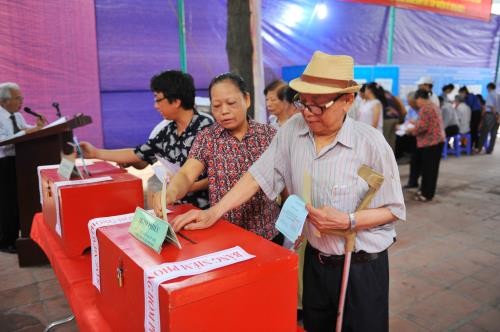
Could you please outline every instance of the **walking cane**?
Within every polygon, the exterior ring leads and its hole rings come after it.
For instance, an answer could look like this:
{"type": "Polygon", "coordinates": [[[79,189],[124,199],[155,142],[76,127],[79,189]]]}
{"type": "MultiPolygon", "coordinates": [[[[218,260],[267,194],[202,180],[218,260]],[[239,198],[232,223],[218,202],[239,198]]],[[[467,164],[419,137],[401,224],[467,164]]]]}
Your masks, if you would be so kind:
{"type": "MultiPolygon", "coordinates": [[[[324,231],[324,233],[337,235],[345,238],[345,257],[344,261],[341,286],[336,323],[336,332],[340,332],[342,328],[345,298],[350,269],[351,257],[355,245],[356,233],[355,231],[350,229],[343,231],[324,231]]],[[[366,181],[369,187],[369,189],[365,196],[356,210],[359,211],[367,208],[371,201],[382,184],[384,179],[383,175],[377,172],[365,165],[362,165],[358,171],[358,175],[366,181]]]]}

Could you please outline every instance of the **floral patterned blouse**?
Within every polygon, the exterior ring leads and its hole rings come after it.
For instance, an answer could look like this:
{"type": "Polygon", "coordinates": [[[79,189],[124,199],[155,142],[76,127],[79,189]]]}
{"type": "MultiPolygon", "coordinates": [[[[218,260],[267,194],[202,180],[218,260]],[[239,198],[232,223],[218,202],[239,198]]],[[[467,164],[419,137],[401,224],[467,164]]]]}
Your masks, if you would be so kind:
{"type": "MultiPolygon", "coordinates": [[[[183,133],[178,136],[176,123],[173,121],[167,124],[155,137],[150,139],[145,143],[135,148],[134,152],[139,158],[151,164],[157,162],[157,155],[180,167],[184,164],[188,157],[189,152],[197,134],[203,129],[213,124],[213,120],[209,117],[194,110],[193,118],[183,133]]],[[[208,208],[208,193],[205,189],[201,191],[193,192],[188,193],[185,197],[180,200],[183,203],[190,203],[202,209],[208,208]]],[[[206,174],[202,174],[198,179],[199,180],[206,178],[206,174]]]]}
{"type": "Polygon", "coordinates": [[[431,102],[424,105],[419,111],[419,115],[417,123],[415,125],[415,134],[417,142],[417,147],[420,148],[433,146],[445,141],[445,135],[443,126],[443,122],[441,116],[439,108],[431,102]]]}
{"type": "MultiPolygon", "coordinates": [[[[266,150],[277,131],[269,125],[260,124],[250,120],[248,130],[241,141],[231,135],[229,131],[225,129],[217,123],[199,133],[189,153],[189,157],[198,160],[203,163],[207,171],[209,183],[209,201],[211,206],[215,205],[236,183],[249,168],[260,156],[266,150]]],[[[279,207],[275,201],[269,199],[260,189],[249,201],[225,214],[224,218],[245,229],[253,232],[267,239],[271,239],[279,233],[274,226],[279,213],[279,207]]]]}

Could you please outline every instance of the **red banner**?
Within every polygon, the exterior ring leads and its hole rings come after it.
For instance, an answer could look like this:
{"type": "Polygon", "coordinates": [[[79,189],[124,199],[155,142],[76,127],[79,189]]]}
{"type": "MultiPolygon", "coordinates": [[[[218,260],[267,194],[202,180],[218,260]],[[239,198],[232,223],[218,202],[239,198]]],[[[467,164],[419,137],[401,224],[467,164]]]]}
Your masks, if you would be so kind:
{"type": "Polygon", "coordinates": [[[442,14],[457,16],[488,21],[490,20],[492,0],[346,0],[350,2],[360,2],[370,4],[393,6],[406,9],[430,11],[442,14]]]}

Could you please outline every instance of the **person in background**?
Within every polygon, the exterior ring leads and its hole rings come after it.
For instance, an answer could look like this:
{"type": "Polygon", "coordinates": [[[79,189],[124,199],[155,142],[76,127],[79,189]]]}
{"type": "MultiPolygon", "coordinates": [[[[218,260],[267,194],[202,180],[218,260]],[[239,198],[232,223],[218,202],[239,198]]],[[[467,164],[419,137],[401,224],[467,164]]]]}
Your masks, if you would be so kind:
{"type": "Polygon", "coordinates": [[[362,105],[365,101],[365,98],[364,93],[366,88],[366,84],[363,84],[360,89],[355,95],[355,98],[353,103],[351,107],[348,112],[348,116],[349,116],[353,119],[357,120],[359,117],[359,111],[362,105]]]}
{"type": "Polygon", "coordinates": [[[294,101],[297,94],[298,93],[294,89],[287,85],[284,92],[285,98],[286,104],[287,102],[287,106],[286,110],[289,115],[289,119],[290,118],[296,114],[300,113],[299,112],[295,106],[294,101]]]}
{"type": "Polygon", "coordinates": [[[328,233],[328,230],[343,230],[352,229],[357,232],[356,251],[352,254],[350,274],[342,330],[347,331],[388,331],[388,314],[389,268],[387,248],[391,246],[396,236],[394,222],[405,219],[406,213],[399,177],[399,171],[392,151],[380,132],[372,127],[346,116],[354,100],[354,94],[360,87],[353,79],[354,61],[351,57],[331,55],[316,51],[301,77],[290,82],[290,86],[300,93],[296,105],[303,115],[292,117],[279,131],[269,147],[227,194],[208,210],[200,211],[191,211],[172,220],[173,229],[201,229],[210,227],[228,211],[238,207],[262,190],[273,201],[285,187],[293,194],[302,195],[307,172],[312,178],[311,204],[306,205],[308,217],[304,227],[304,234],[308,243],[305,250],[303,307],[304,313],[304,329],[310,332],[323,331],[333,331],[335,327],[344,255],[344,241],[342,237],[328,233]],[[367,184],[357,174],[359,167],[364,164],[385,175],[385,180],[368,209],[355,212],[357,204],[367,192],[367,184]],[[319,230],[322,234],[317,238],[313,229],[319,230]]]}
{"type": "Polygon", "coordinates": [[[454,90],[454,85],[450,83],[451,84],[444,85],[442,88],[442,94],[438,97],[442,97],[444,102],[448,103],[452,103],[452,101],[449,97],[450,93],[454,90]]]}
{"type": "Polygon", "coordinates": [[[433,80],[431,76],[422,76],[416,83],[419,89],[429,92],[429,100],[431,100],[438,108],[439,110],[440,104],[437,94],[436,96],[432,91],[433,87],[433,80]]]}
{"type": "Polygon", "coordinates": [[[361,106],[359,109],[359,116],[357,120],[361,122],[365,123],[377,129],[383,134],[383,113],[384,109],[387,105],[387,101],[384,94],[383,88],[376,83],[373,82],[366,85],[364,93],[365,102],[361,106]]]}
{"type": "MultiPolygon", "coordinates": [[[[148,165],[156,162],[158,156],[180,167],[185,163],[194,140],[200,130],[212,125],[213,121],[210,117],[197,112],[194,108],[195,94],[195,88],[192,76],[181,71],[169,70],[152,77],[150,87],[154,97],[154,106],[164,118],[171,121],[154,137],[134,149],[130,148],[110,150],[106,149],[99,149],[87,142],[81,142],[82,150],[85,158],[93,158],[116,162],[120,164],[142,169],[148,165]]],[[[208,208],[208,181],[205,175],[200,174],[200,178],[189,188],[189,193],[183,197],[182,202],[192,204],[200,208],[208,208]]]]}
{"type": "Polygon", "coordinates": [[[417,157],[421,170],[422,179],[420,189],[413,198],[418,201],[427,202],[432,200],[435,194],[439,170],[439,166],[441,158],[445,136],[442,120],[439,109],[429,98],[430,94],[427,90],[420,89],[415,92],[415,100],[419,110],[419,115],[418,120],[414,122],[415,127],[408,132],[416,136],[417,144],[417,157]]]}
{"type": "MultiPolygon", "coordinates": [[[[410,155],[410,169],[409,176],[407,184],[402,187],[405,189],[418,188],[419,184],[418,181],[421,174],[420,161],[418,158],[417,151],[416,139],[414,135],[407,133],[406,135],[398,137],[401,141],[400,145],[403,145],[403,149],[410,155]]],[[[415,91],[412,92],[408,93],[407,98],[408,106],[408,111],[405,117],[405,124],[418,122],[418,107],[416,103],[415,96],[415,91]]]]}
{"type": "Polygon", "coordinates": [[[285,92],[287,85],[284,81],[280,80],[275,80],[266,86],[264,90],[267,111],[270,113],[269,120],[269,124],[277,128],[284,124],[289,118],[288,109],[287,110],[288,105],[285,99],[285,92]]]}
{"type": "Polygon", "coordinates": [[[384,91],[385,98],[387,102],[387,106],[384,108],[383,117],[383,132],[384,136],[394,152],[396,149],[396,126],[401,123],[403,123],[406,114],[406,110],[400,98],[393,95],[388,91],[384,91]]]}
{"type": "MultiPolygon", "coordinates": [[[[267,148],[276,133],[276,129],[269,125],[258,123],[248,118],[247,111],[250,106],[250,94],[245,82],[239,75],[232,73],[224,73],[214,78],[209,85],[209,96],[211,101],[212,113],[216,121],[214,125],[200,132],[192,146],[189,157],[184,165],[173,178],[167,187],[166,200],[167,204],[172,204],[185,195],[198,176],[206,171],[208,175],[210,206],[216,205],[267,148]]],[[[275,199],[270,199],[266,197],[263,191],[256,191],[248,202],[240,206],[235,206],[228,211],[224,211],[224,218],[230,222],[276,243],[282,246],[284,238],[274,226],[279,214],[279,207],[275,199]]],[[[155,203],[155,211],[157,215],[161,215],[161,206],[159,199],[155,203]]],[[[186,214],[190,215],[200,210],[192,210],[186,214]]]]}
{"type": "Polygon", "coordinates": [[[453,137],[459,133],[459,123],[455,108],[453,106],[451,103],[446,101],[441,96],[439,97],[441,105],[441,112],[443,123],[445,130],[446,137],[453,137]]]}
{"type": "MultiPolygon", "coordinates": [[[[17,253],[15,243],[19,235],[19,216],[17,194],[17,188],[15,158],[15,149],[13,145],[0,146],[0,182],[1,186],[0,193],[0,251],[11,253],[17,253]]],[[[29,126],[20,112],[24,100],[22,92],[18,84],[10,82],[0,83],[0,141],[10,139],[17,135],[28,134],[39,130],[48,123],[44,117],[37,118],[36,126],[29,126]]]]}
{"type": "Polygon", "coordinates": [[[493,151],[496,139],[498,128],[498,123],[500,111],[498,108],[500,96],[496,92],[496,85],[492,83],[487,84],[488,94],[483,111],[482,116],[480,132],[480,137],[478,143],[479,147],[477,152],[481,151],[483,147],[487,142],[488,135],[490,135],[490,140],[488,145],[486,148],[486,153],[490,155],[493,151]]]}
{"type": "Polygon", "coordinates": [[[455,97],[455,100],[457,116],[459,123],[459,130],[460,134],[466,134],[470,132],[470,125],[471,111],[470,107],[466,104],[464,98],[460,95],[458,93],[455,97]]]}
{"type": "Polygon", "coordinates": [[[482,108],[479,100],[476,95],[469,92],[467,86],[462,86],[459,90],[459,95],[464,99],[465,103],[469,106],[471,110],[470,131],[471,135],[472,147],[478,149],[479,129],[479,125],[481,120],[481,116],[482,108]]]}

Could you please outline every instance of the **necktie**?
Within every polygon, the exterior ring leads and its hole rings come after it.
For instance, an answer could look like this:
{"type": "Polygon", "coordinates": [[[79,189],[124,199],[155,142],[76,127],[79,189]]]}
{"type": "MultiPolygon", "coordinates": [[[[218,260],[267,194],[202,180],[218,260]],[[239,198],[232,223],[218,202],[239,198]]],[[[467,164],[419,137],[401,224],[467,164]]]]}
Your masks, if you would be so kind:
{"type": "Polygon", "coordinates": [[[19,128],[15,118],[15,115],[13,114],[11,114],[10,118],[12,122],[14,131],[14,134],[20,131],[20,128],[19,128]]]}

